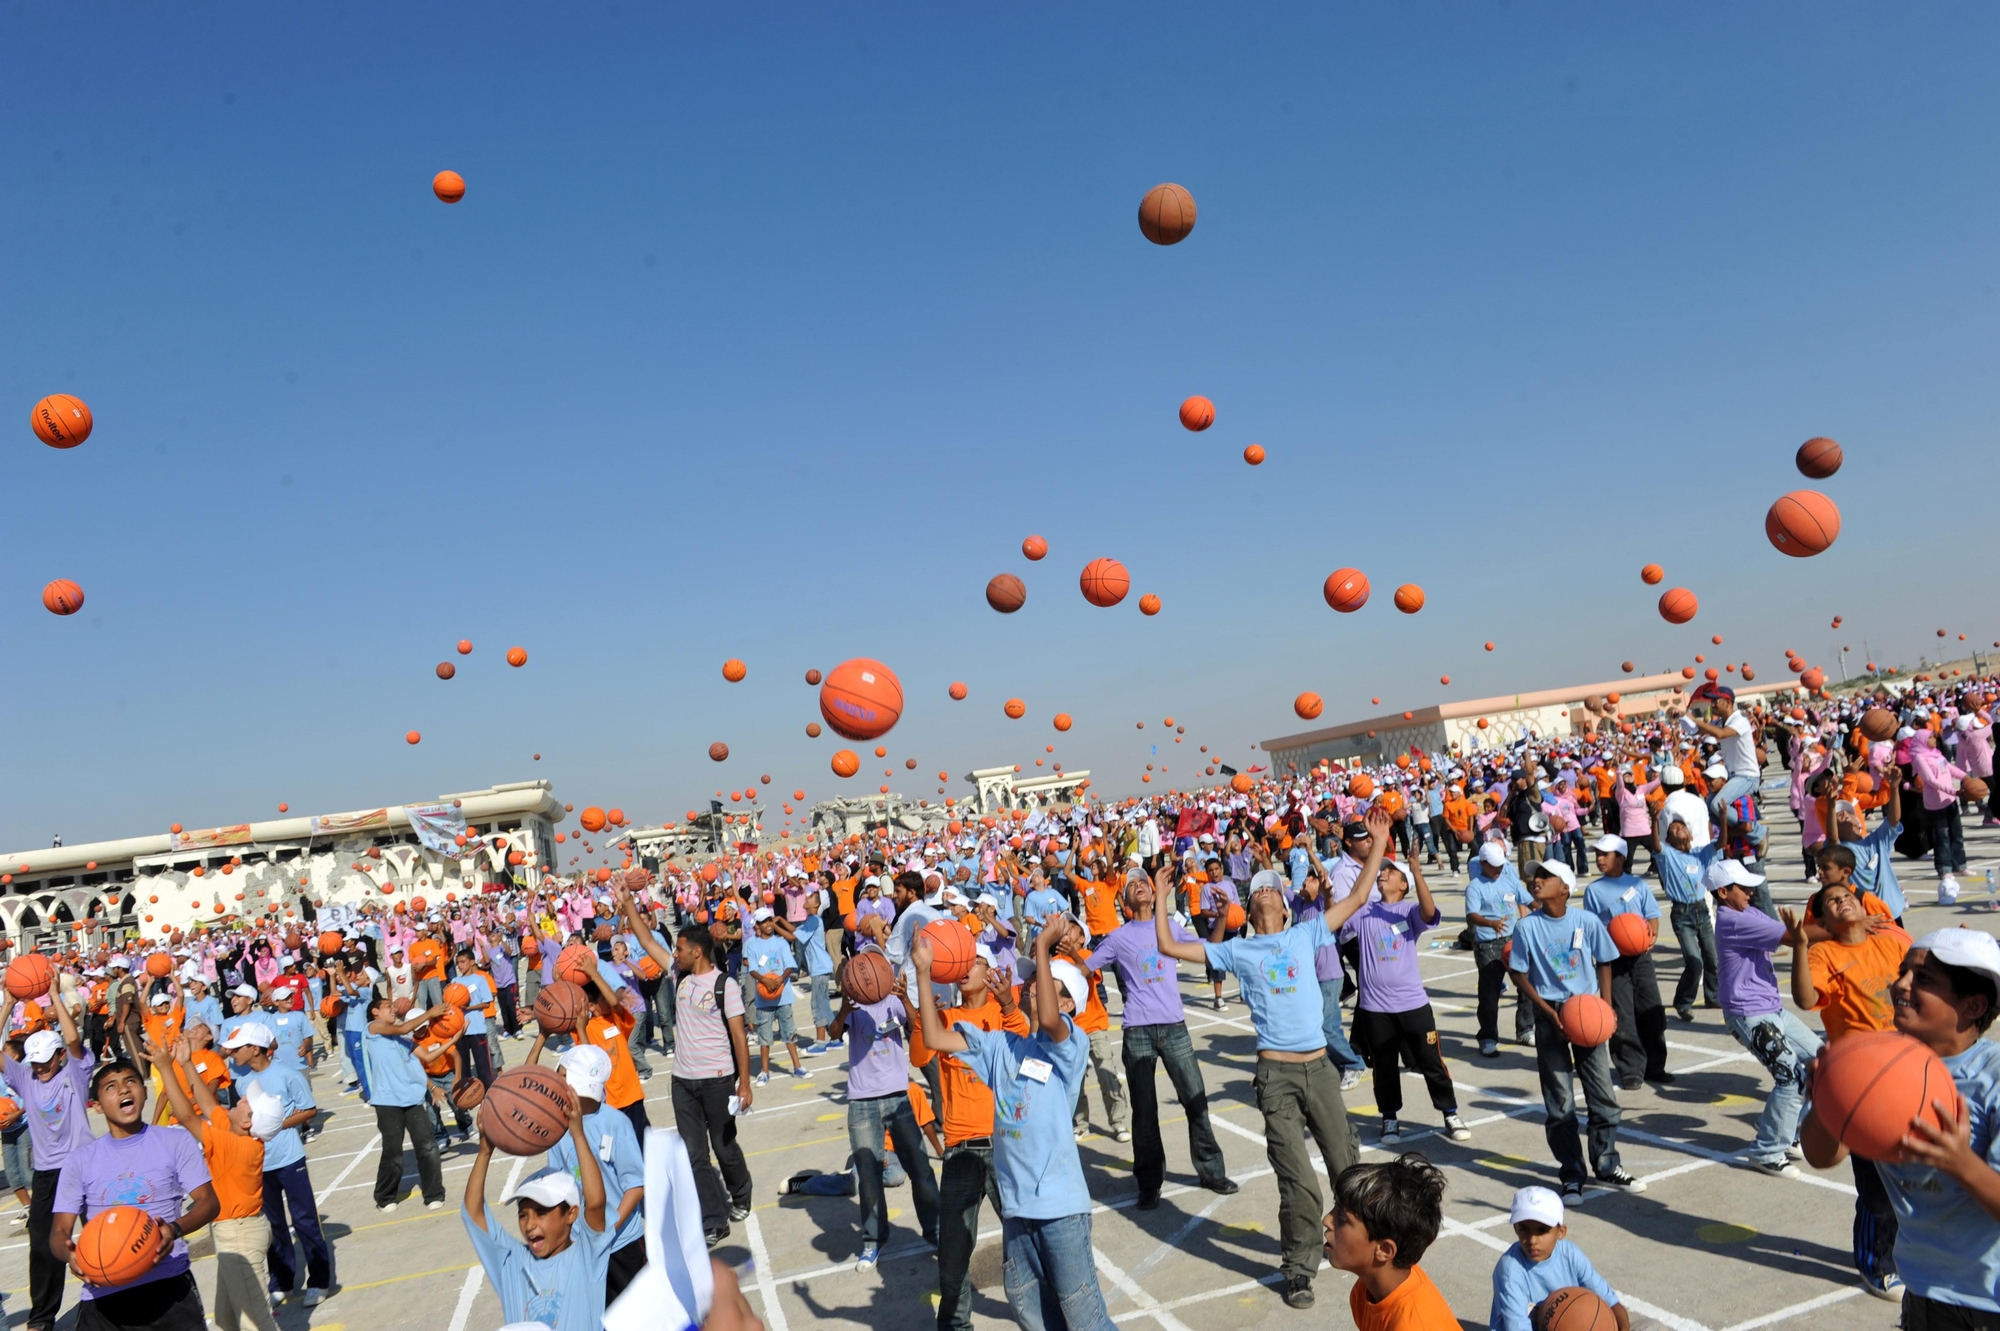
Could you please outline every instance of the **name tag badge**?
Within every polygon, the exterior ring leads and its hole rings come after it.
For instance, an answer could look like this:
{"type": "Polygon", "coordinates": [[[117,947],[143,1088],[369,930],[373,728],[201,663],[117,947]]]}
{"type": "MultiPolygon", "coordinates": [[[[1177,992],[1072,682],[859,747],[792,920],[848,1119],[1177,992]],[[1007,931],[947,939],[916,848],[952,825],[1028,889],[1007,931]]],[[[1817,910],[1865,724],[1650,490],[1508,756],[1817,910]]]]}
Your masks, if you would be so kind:
{"type": "Polygon", "coordinates": [[[1401,922],[1391,925],[1391,932],[1396,935],[1402,935],[1407,933],[1407,924],[1401,922]]]}
{"type": "Polygon", "coordinates": [[[1020,1067],[1021,1075],[1044,1085],[1053,1071],[1052,1064],[1045,1060],[1033,1058],[1024,1059],[1020,1067]]]}
{"type": "Polygon", "coordinates": [[[1585,937],[1583,928],[1579,927],[1573,932],[1572,946],[1574,950],[1581,951],[1584,946],[1585,937]]]}
{"type": "Polygon", "coordinates": [[[598,1154],[600,1160],[607,1163],[611,1161],[613,1154],[613,1137],[611,1133],[606,1133],[601,1136],[598,1154]]]}
{"type": "Polygon", "coordinates": [[[1636,894],[1637,888],[1628,888],[1621,896],[1621,901],[1631,901],[1636,894]]]}
{"type": "Polygon", "coordinates": [[[1516,904],[1516,896],[1511,892],[1503,894],[1502,898],[1503,904],[1512,905],[1516,904]]]}

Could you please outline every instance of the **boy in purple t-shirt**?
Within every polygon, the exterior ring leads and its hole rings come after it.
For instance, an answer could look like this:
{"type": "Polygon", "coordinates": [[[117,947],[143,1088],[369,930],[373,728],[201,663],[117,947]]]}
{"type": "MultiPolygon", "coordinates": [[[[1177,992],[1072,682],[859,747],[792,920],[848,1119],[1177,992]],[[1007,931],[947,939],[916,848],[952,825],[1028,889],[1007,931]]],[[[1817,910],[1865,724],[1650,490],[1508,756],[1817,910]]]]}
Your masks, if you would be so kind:
{"type": "Polygon", "coordinates": [[[1804,1157],[1796,1144],[1804,1102],[1805,1069],[1821,1049],[1819,1038],[1782,1005],[1771,956],[1785,942],[1786,926],[1752,906],[1752,890],[1765,881],[1736,859],[1718,859],[1709,866],[1705,882],[1717,902],[1714,932],[1718,958],[1719,998],[1729,1032],[1773,1074],[1774,1085],[1758,1123],[1757,1136],[1749,1155],[1750,1163],[1764,1173],[1782,1177],[1799,1177],[1801,1173],[1794,1161],[1804,1157]]]}
{"type": "MultiPolygon", "coordinates": [[[[14,1056],[11,1046],[0,1064],[0,1072],[23,1105],[33,1162],[28,1230],[31,1305],[28,1320],[30,1327],[54,1327],[63,1299],[66,1267],[48,1253],[54,1199],[63,1166],[70,1153],[93,1140],[88,1118],[89,1080],[95,1058],[84,1044],[66,1003],[52,1002],[61,1035],[45,1028],[28,1034],[23,1043],[24,1062],[14,1056]]],[[[21,1002],[10,1004],[5,1030],[15,1032],[21,1019],[21,1002]]]]}
{"type": "Polygon", "coordinates": [[[1442,917],[1414,856],[1403,864],[1383,864],[1375,882],[1381,900],[1370,900],[1349,921],[1359,943],[1360,981],[1354,1028],[1358,1043],[1372,1055],[1375,1096],[1382,1123],[1379,1139],[1386,1147],[1401,1141],[1399,1117],[1403,1104],[1400,1063],[1405,1062],[1424,1077],[1434,1106],[1443,1116],[1445,1130],[1452,1140],[1465,1141],[1471,1134],[1457,1111],[1455,1088],[1441,1056],[1434,1013],[1418,970],[1417,940],[1424,931],[1436,927],[1442,917]]]}

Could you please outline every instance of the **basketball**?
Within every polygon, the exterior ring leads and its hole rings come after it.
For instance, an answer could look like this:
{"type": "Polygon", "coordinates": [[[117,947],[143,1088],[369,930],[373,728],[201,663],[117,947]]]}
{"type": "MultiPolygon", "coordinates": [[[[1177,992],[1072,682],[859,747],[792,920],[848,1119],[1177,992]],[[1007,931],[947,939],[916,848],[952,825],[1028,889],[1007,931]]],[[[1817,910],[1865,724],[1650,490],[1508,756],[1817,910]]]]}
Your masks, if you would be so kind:
{"type": "Polygon", "coordinates": [[[1838,471],[1844,460],[1844,454],[1840,445],[1830,438],[1814,437],[1801,444],[1795,456],[1795,465],[1801,474],[1811,479],[1824,479],[1832,476],[1838,471]]]}
{"type": "Polygon", "coordinates": [[[1980,803],[1988,799],[1989,793],[1989,787],[1983,779],[1973,776],[1967,776],[1960,782],[1961,792],[1968,798],[1980,803]]]}
{"type": "Polygon", "coordinates": [[[1129,589],[1129,575],[1124,565],[1114,558],[1102,557],[1087,563],[1080,576],[1080,584],[1083,596],[1091,605],[1103,608],[1113,606],[1122,601],[1129,589]]]}
{"type": "Polygon", "coordinates": [[[399,1021],[407,1017],[413,1005],[413,999],[407,996],[400,996],[392,999],[392,1013],[399,1021]]]}
{"type": "Polygon", "coordinates": [[[594,967],[595,957],[590,948],[580,944],[573,944],[564,947],[558,955],[555,968],[557,977],[582,987],[588,985],[590,972],[594,967]]]}
{"type": "Polygon", "coordinates": [[[1252,443],[1244,449],[1243,456],[1246,463],[1252,466],[1259,466],[1266,459],[1266,451],[1261,445],[1252,443]]]}
{"type": "Polygon", "coordinates": [[[84,593],[78,584],[68,579],[56,579],[46,585],[42,594],[43,605],[52,613],[65,616],[73,614],[84,604],[84,593]]]}
{"type": "Polygon", "coordinates": [[[1653,932],[1645,918],[1636,912],[1625,912],[1613,916],[1608,927],[1609,935],[1622,956],[1636,956],[1651,949],[1653,941],[1653,932]]]}
{"type": "Polygon", "coordinates": [[[838,664],[826,677],[819,698],[821,716],[841,736],[853,740],[871,740],[887,733],[898,723],[903,707],[903,691],[896,675],[880,662],[865,658],[856,658],[838,664]]]}
{"type": "Polygon", "coordinates": [[[553,984],[544,986],[538,993],[532,1009],[533,1018],[544,1035],[568,1034],[589,1010],[589,1004],[583,989],[568,980],[559,980],[553,984]]]}
{"type": "Polygon", "coordinates": [[[986,586],[985,596],[990,607],[1001,614],[1012,614],[1025,604],[1026,589],[1021,580],[1012,574],[1003,573],[992,578],[986,586]]]}
{"type": "MultiPolygon", "coordinates": [[[[1073,727],[1073,721],[1068,713],[1057,713],[1054,717],[1052,723],[1054,728],[1059,732],[1067,732],[1073,727]]],[[[914,760],[911,760],[909,766],[914,766],[914,760]]]]}
{"type": "Polygon", "coordinates": [[[73,1246],[76,1266],[93,1286],[123,1285],[145,1274],[155,1265],[158,1253],[158,1223],[150,1213],[136,1206],[115,1206],[90,1217],[73,1246]]]}
{"type": "Polygon", "coordinates": [[[413,730],[406,733],[406,743],[413,746],[421,742],[421,732],[413,730]]]}
{"type": "Polygon", "coordinates": [[[1303,692],[1295,698],[1294,707],[1296,715],[1305,720],[1316,720],[1323,712],[1323,701],[1318,694],[1311,692],[1303,692]]]}
{"type": "Polygon", "coordinates": [[[172,969],[172,960],[166,953],[156,952],[147,956],[144,965],[144,969],[149,976],[156,978],[164,978],[170,974],[172,969]]]}
{"type": "Polygon", "coordinates": [[[1421,610],[1425,603],[1425,594],[1422,588],[1414,584],[1404,584],[1396,589],[1393,600],[1397,609],[1406,614],[1414,614],[1421,610]]]}
{"type": "Polygon", "coordinates": [[[747,667],[741,660],[732,658],[724,662],[722,669],[723,676],[727,682],[740,682],[747,676],[747,667]]]}
{"type": "Polygon", "coordinates": [[[1141,597],[1138,604],[1142,614],[1150,617],[1159,613],[1162,606],[1161,600],[1157,595],[1147,594],[1141,597]]]}
{"type": "Polygon", "coordinates": [[[1047,544],[1044,538],[1039,535],[1030,535],[1023,540],[1021,548],[1024,556],[1031,561],[1040,561],[1047,553],[1047,544]]]}
{"type": "Polygon", "coordinates": [[[475,1077],[467,1077],[452,1088],[449,1099],[457,1109],[470,1110],[477,1108],[486,1098],[486,1085],[475,1077]]]}
{"type": "Polygon", "coordinates": [[[1616,1317],[1595,1293],[1583,1287],[1572,1286],[1554,1290],[1530,1310],[1531,1331],[1616,1331],[1616,1317]]]}
{"type": "Polygon", "coordinates": [[[1179,243],[1191,233],[1196,221],[1196,206],[1189,191],[1176,184],[1164,183],[1151,188],[1142,199],[1138,215],[1140,228],[1144,237],[1156,245],[1167,246],[1179,243]]]}
{"type": "Polygon", "coordinates": [[[1215,419],[1215,410],[1212,402],[1204,396],[1197,395],[1187,398],[1181,405],[1178,413],[1180,422],[1187,429],[1194,432],[1200,432],[1210,427],[1215,419]]]}
{"type": "Polygon", "coordinates": [[[5,988],[11,997],[24,1000],[42,997],[48,993],[54,980],[54,969],[48,958],[40,953],[26,953],[11,961],[6,967],[4,979],[5,988]]]}
{"type": "Polygon", "coordinates": [[[85,441],[93,429],[94,421],[89,408],[79,399],[69,394],[51,394],[37,402],[31,413],[31,425],[36,436],[49,446],[61,449],[71,448],[85,441]]]}
{"type": "Polygon", "coordinates": [[[1238,773],[1231,778],[1231,789],[1238,794],[1249,794],[1254,788],[1254,780],[1246,774],[1238,773]]]}
{"type": "Polygon", "coordinates": [[[440,662],[435,669],[435,673],[440,680],[449,680],[455,677],[456,666],[449,662],[440,662]]]}
{"type": "Polygon", "coordinates": [[[435,175],[432,184],[433,191],[436,197],[447,204],[454,204],[461,200],[465,193],[465,182],[458,172],[444,169],[435,175]]]}
{"type": "Polygon", "coordinates": [[[1893,1160],[1914,1119],[1938,1126],[1932,1099],[1943,1099],[1962,1121],[1964,1109],[1951,1074],[1934,1052],[1914,1039],[1894,1031],[1853,1032],[1824,1047],[1812,1085],[1812,1110],[1823,1128],[1858,1156],[1879,1161],[1893,1160]]]}
{"type": "Polygon", "coordinates": [[[805,682],[810,686],[817,686],[821,681],[821,672],[814,668],[809,668],[805,673],[805,682]]]}
{"type": "Polygon", "coordinates": [[[1645,585],[1656,585],[1664,579],[1664,572],[1662,567],[1656,564],[1648,564],[1643,566],[1640,575],[1645,585]]]}
{"type": "Polygon", "coordinates": [[[473,650],[473,644],[471,640],[462,639],[457,642],[456,647],[457,652],[463,655],[470,654],[473,650]]]}
{"type": "Polygon", "coordinates": [[[1364,773],[1353,776],[1349,783],[1349,793],[1353,798],[1364,800],[1371,798],[1376,790],[1372,778],[1364,773]]]}
{"type": "Polygon", "coordinates": [[[785,987],[785,980],[781,977],[776,978],[760,977],[756,980],[756,990],[759,997],[767,1001],[776,1001],[781,998],[785,987]]]}
{"type": "Polygon", "coordinates": [[[1368,601],[1370,586],[1367,576],[1355,568],[1341,568],[1328,575],[1323,587],[1324,598],[1331,608],[1340,613],[1351,613],[1360,609],[1368,601]]]}
{"type": "Polygon", "coordinates": [[[837,751],[832,757],[830,765],[834,775],[844,778],[852,777],[858,772],[860,757],[851,750],[843,749],[837,751]]]}
{"type": "Polygon", "coordinates": [[[717,762],[726,761],[729,755],[729,748],[727,744],[717,740],[709,746],[707,752],[711,760],[717,762]]]}
{"type": "Polygon", "coordinates": [[[23,1111],[19,1103],[11,1099],[0,1099],[0,1129],[11,1127],[21,1119],[23,1111]]]}
{"type": "Polygon", "coordinates": [[[948,696],[955,701],[963,701],[968,695],[968,688],[963,682],[955,681],[948,688],[948,696]]]}
{"type": "Polygon", "coordinates": [[[1807,690],[1818,690],[1824,682],[1824,671],[1818,667],[1811,667],[1803,672],[1800,677],[1800,682],[1807,690]]]}
{"type": "Polygon", "coordinates": [[[606,824],[606,814],[602,808],[595,806],[588,806],[579,816],[579,821],[584,830],[588,832],[599,832],[606,824]]]}
{"type": "Polygon", "coordinates": [[[460,982],[454,981],[444,986],[442,993],[443,1002],[451,1007],[462,1010],[470,1005],[470,994],[468,988],[460,982]]]}
{"type": "Polygon", "coordinates": [[[922,935],[930,940],[934,952],[929,976],[937,984],[955,984],[964,979],[969,972],[975,959],[974,942],[970,933],[954,919],[934,920],[922,928],[922,935]]]}
{"type": "Polygon", "coordinates": [[[1816,490],[1796,490],[1781,496],[1766,513],[1765,531],[1770,543],[1781,552],[1794,557],[1808,557],[1819,554],[1832,545],[1839,536],[1841,525],[1840,512],[1832,500],[1816,490]]]}
{"type": "Polygon", "coordinates": [[[1003,705],[1003,713],[1011,719],[1020,719],[1025,713],[1026,708],[1024,701],[1018,698],[1010,698],[1003,705]]]}
{"type": "Polygon", "coordinates": [[[567,1133],[573,1094],[558,1070],[527,1063],[498,1074],[486,1091],[478,1115],[481,1136],[502,1153],[519,1156],[534,1156],[546,1152],[567,1133]]]}
{"type": "Polygon", "coordinates": [[[865,1006],[871,1003],[878,1003],[889,996],[889,991],[896,987],[896,972],[890,968],[889,959],[878,952],[855,952],[840,969],[840,992],[847,995],[847,1001],[865,1006]]]}
{"type": "Polygon", "coordinates": [[[1245,926],[1246,914],[1244,907],[1237,903],[1229,902],[1224,913],[1224,922],[1225,930],[1234,932],[1240,930],[1245,926]]]}
{"type": "Polygon", "coordinates": [[[1673,588],[1662,594],[1658,603],[1659,614],[1669,623],[1683,624],[1694,618],[1698,610],[1698,600],[1694,593],[1684,588],[1673,588]]]}
{"type": "Polygon", "coordinates": [[[1589,1048],[1603,1044],[1610,1038],[1616,1027],[1616,1018],[1611,1005],[1593,993],[1570,997],[1559,1008],[1560,1024],[1565,1038],[1578,1047],[1589,1048]]]}
{"type": "Polygon", "coordinates": [[[508,664],[512,667],[518,668],[523,666],[527,663],[528,655],[523,647],[515,646],[508,650],[505,658],[508,664]]]}
{"type": "Polygon", "coordinates": [[[1868,709],[1862,717],[1859,726],[1867,740],[1879,742],[1893,739],[1899,724],[1897,716],[1889,710],[1880,707],[1868,709]]]}
{"type": "Polygon", "coordinates": [[[340,1015],[345,1009],[345,1001],[331,994],[321,1000],[320,1013],[323,1018],[332,1019],[340,1015]]]}

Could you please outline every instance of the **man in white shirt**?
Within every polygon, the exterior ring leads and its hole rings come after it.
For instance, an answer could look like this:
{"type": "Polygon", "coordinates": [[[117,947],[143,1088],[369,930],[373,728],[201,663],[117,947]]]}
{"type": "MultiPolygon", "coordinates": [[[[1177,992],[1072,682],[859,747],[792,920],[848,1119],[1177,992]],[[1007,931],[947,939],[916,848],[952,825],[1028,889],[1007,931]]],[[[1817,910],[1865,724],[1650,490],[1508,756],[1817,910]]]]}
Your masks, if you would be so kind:
{"type": "MultiPolygon", "coordinates": [[[[1762,769],[1762,755],[1749,718],[1736,708],[1732,688],[1710,681],[1696,689],[1690,699],[1691,706],[1709,703],[1711,722],[1703,722],[1691,714],[1684,718],[1685,727],[1719,741],[1719,758],[1726,772],[1726,780],[1709,797],[1709,809],[1717,824],[1726,827],[1728,807],[1734,801],[1757,791],[1762,769]]],[[[1766,828],[1754,819],[1747,828],[1748,838],[1761,857],[1766,828]]]]}

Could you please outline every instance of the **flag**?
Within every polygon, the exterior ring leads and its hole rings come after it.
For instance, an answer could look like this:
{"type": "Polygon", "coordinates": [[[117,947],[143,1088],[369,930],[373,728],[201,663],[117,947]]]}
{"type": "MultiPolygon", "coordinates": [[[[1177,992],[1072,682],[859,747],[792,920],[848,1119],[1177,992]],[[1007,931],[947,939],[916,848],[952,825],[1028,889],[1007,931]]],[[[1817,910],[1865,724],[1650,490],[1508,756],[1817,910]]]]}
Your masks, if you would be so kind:
{"type": "Polygon", "coordinates": [[[604,1331],[680,1331],[701,1326],[713,1301],[713,1275],[705,1243],[699,1199],[685,1142],[677,1132],[655,1128],[647,1130],[645,1141],[644,1229],[647,1263],[604,1314],[604,1331]]]}

